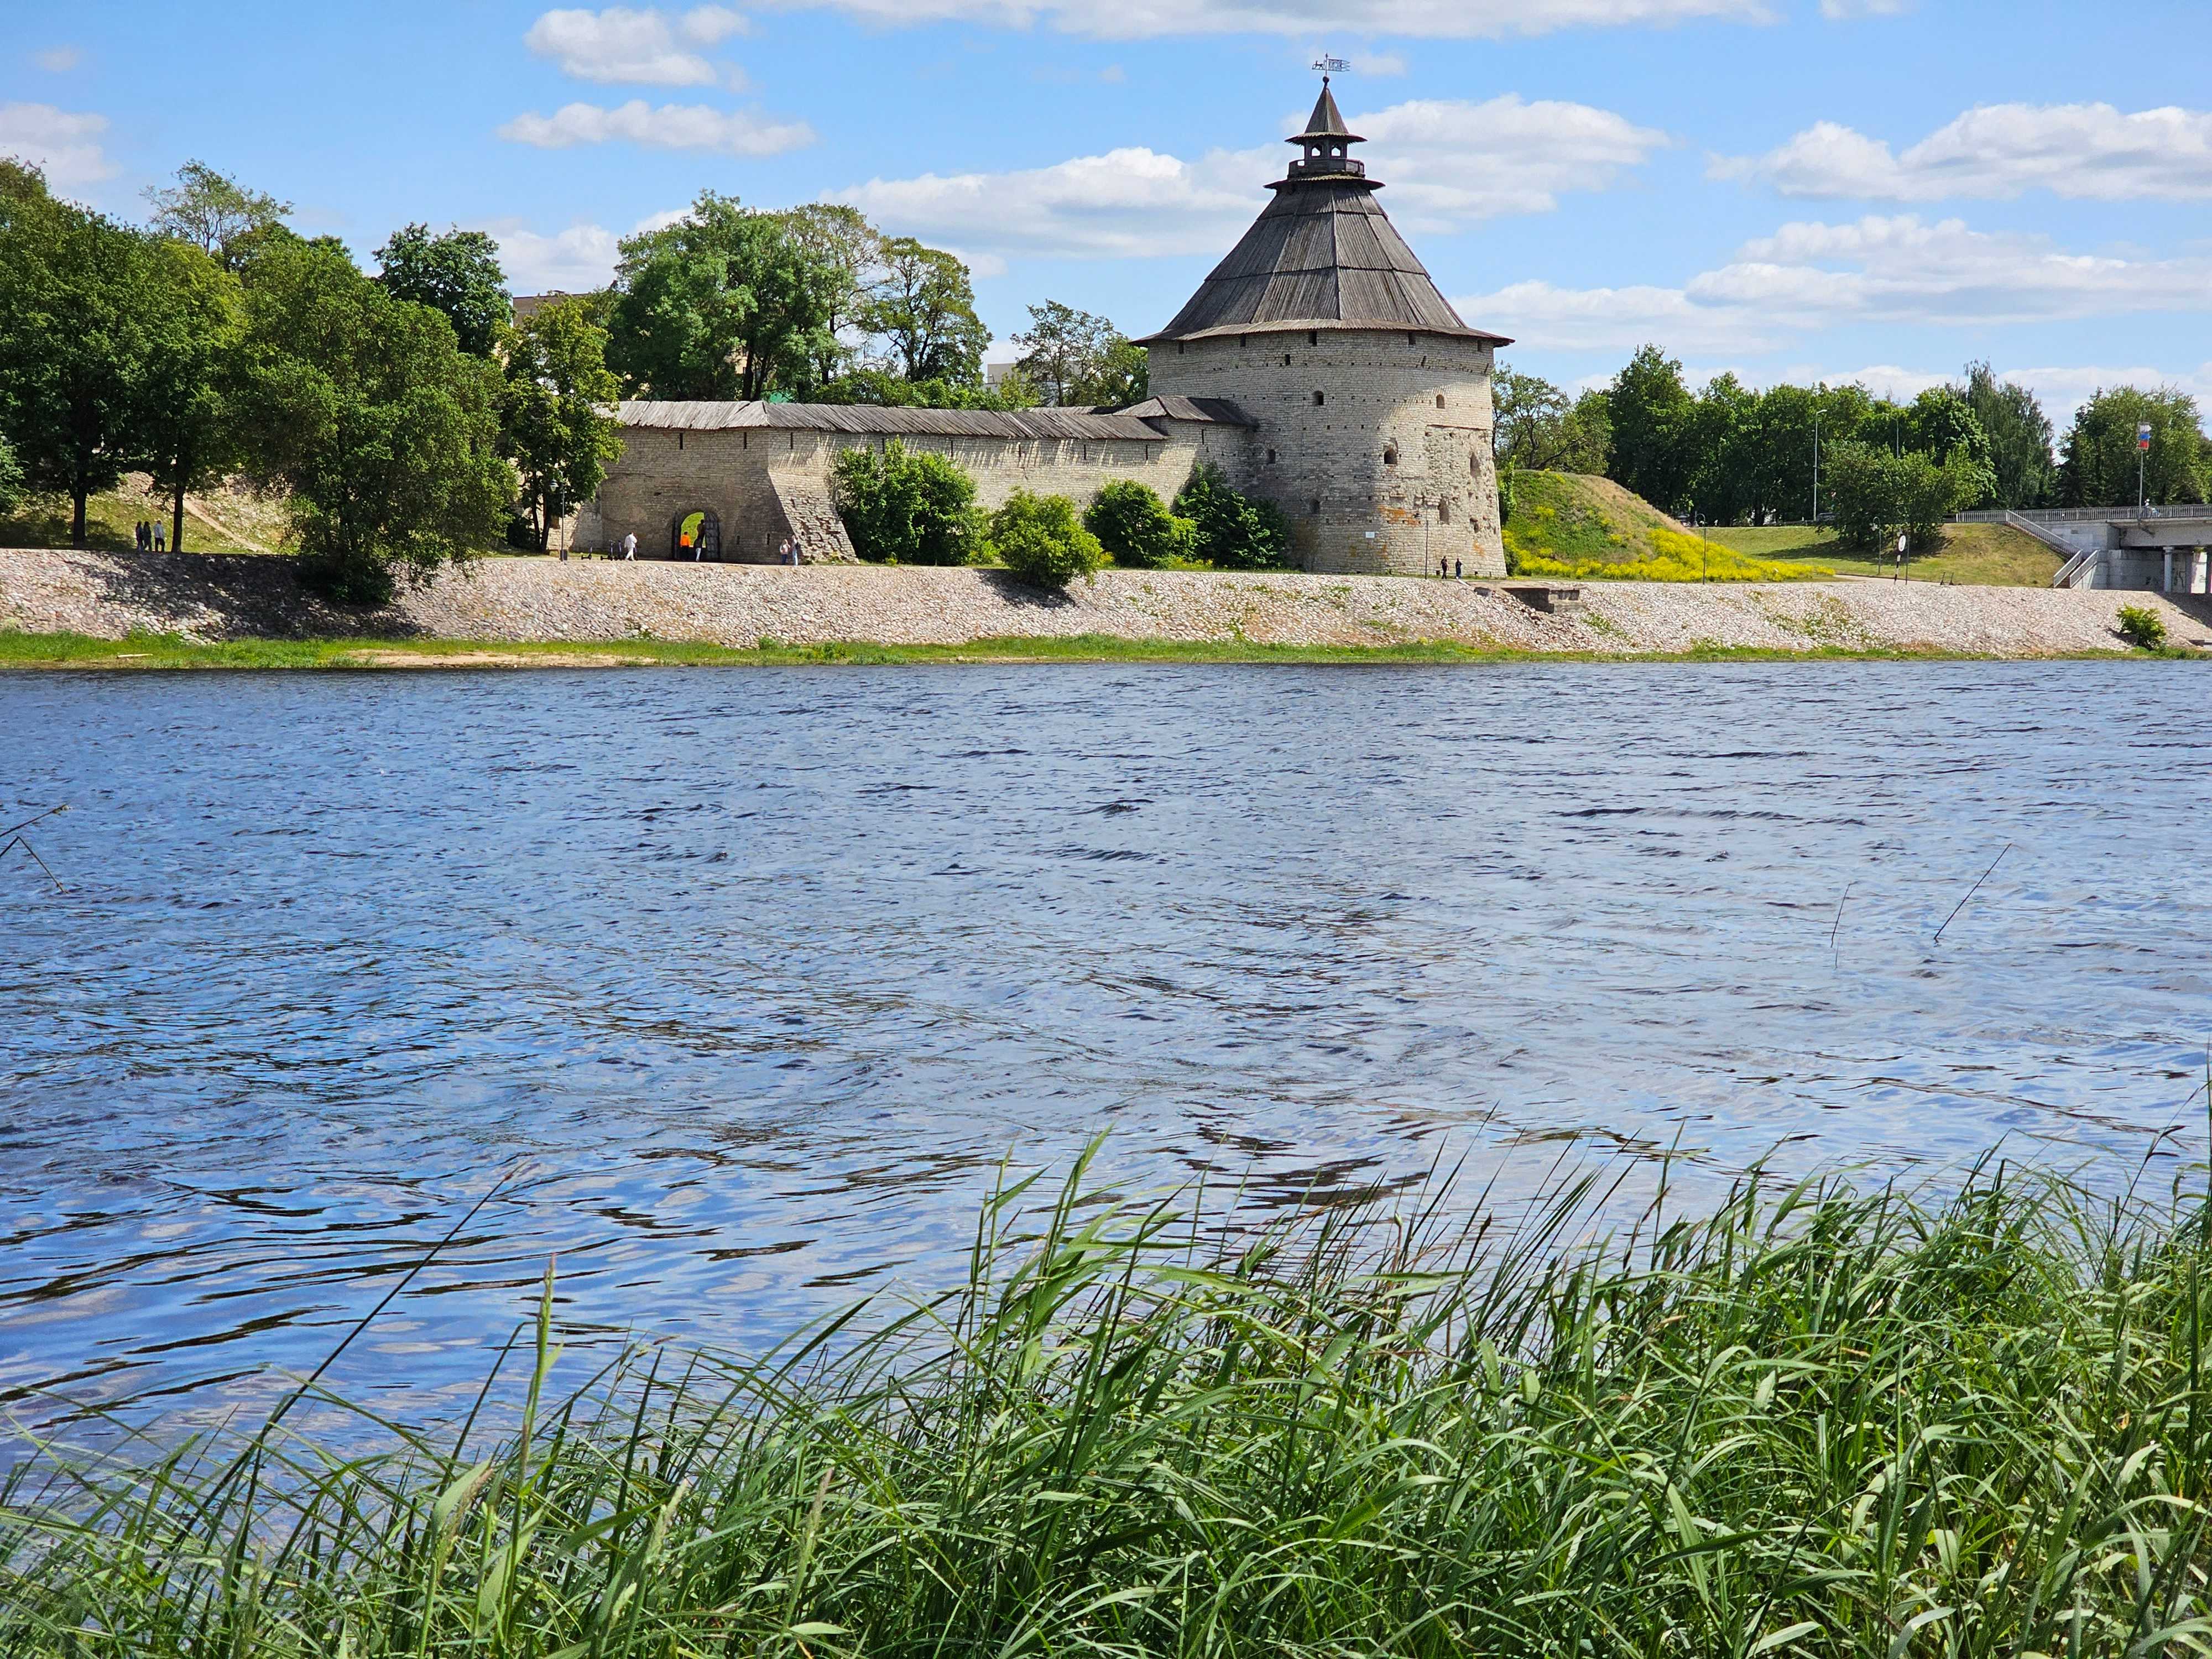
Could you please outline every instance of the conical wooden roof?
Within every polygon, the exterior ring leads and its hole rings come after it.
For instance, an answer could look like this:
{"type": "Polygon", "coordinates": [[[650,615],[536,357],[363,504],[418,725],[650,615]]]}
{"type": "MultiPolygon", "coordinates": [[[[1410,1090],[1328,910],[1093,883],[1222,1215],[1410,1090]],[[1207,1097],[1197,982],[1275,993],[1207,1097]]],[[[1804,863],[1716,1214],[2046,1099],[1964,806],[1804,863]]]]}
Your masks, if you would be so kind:
{"type": "Polygon", "coordinates": [[[1289,141],[1304,146],[1305,157],[1271,187],[1275,198],[1168,325],[1141,343],[1152,344],[1255,331],[1331,329],[1401,330],[1510,343],[1504,337],[1466,325],[1373,198],[1381,185],[1346,155],[1348,145],[1364,142],[1348,131],[1326,82],[1304,132],[1289,141]]]}

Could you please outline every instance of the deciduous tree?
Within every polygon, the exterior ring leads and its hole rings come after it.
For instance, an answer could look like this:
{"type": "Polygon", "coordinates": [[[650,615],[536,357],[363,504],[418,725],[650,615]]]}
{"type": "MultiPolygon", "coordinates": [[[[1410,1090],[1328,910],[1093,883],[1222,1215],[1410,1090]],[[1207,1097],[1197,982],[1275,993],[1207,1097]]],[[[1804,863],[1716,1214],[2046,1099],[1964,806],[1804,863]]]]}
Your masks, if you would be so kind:
{"type": "Polygon", "coordinates": [[[1680,362],[1667,357],[1656,346],[1640,349],[1615,378],[1606,396],[1612,431],[1608,476],[1668,513],[1685,507],[1696,465],[1693,448],[1695,401],[1682,379],[1680,362]]]}
{"type": "Polygon", "coordinates": [[[235,272],[251,254],[255,244],[293,211],[291,204],[245,187],[196,159],[179,168],[175,183],[166,189],[150,188],[144,193],[154,209],[151,223],[157,233],[193,244],[223,267],[235,272]]]}
{"type": "Polygon", "coordinates": [[[144,342],[129,440],[134,458],[168,495],[171,514],[170,549],[182,552],[185,537],[185,496],[226,477],[240,463],[242,435],[234,405],[244,313],[240,281],[195,244],[162,238],[149,244],[141,324],[144,342]]]}
{"type": "Polygon", "coordinates": [[[1988,443],[1993,483],[1987,504],[2022,509],[2045,505],[2051,499],[2056,482],[2052,453],[2053,428],[2033,391],[2012,381],[1998,381],[1988,362],[1969,363],[1960,394],[1976,415],[1988,443]]]}
{"type": "Polygon", "coordinates": [[[842,280],[838,269],[805,248],[781,216],[743,209],[735,198],[703,191],[684,221],[623,241],[610,328],[609,363],[634,390],[662,398],[761,398],[777,389],[803,391],[811,386],[816,368],[835,343],[830,322],[842,280]]]}
{"type": "Polygon", "coordinates": [[[1042,304],[1030,307],[1030,327],[1012,339],[1019,352],[1018,365],[1049,404],[1064,405],[1079,401],[1078,392],[1097,379],[1115,342],[1122,338],[1109,319],[1048,300],[1042,304]]]}
{"type": "Polygon", "coordinates": [[[2069,507],[2132,505],[2138,497],[2137,427],[2147,423],[2151,428],[2150,449],[2141,456],[2142,498],[2152,506],[2205,500],[2205,441],[2197,403],[2192,396],[2170,387],[2147,392],[2130,386],[2100,390],[2078,410],[2064,439],[2059,474],[2060,500],[2069,507]]]}
{"type": "Polygon", "coordinates": [[[424,223],[412,223],[394,233],[374,253],[380,265],[379,281],[394,297],[432,307],[449,319],[461,349],[476,356],[489,356],[500,333],[510,319],[512,302],[495,240],[485,233],[455,228],[434,236],[424,223]]]}
{"type": "Polygon", "coordinates": [[[155,265],[147,238],[127,227],[51,196],[38,170],[12,163],[0,172],[0,427],[14,447],[29,488],[65,493],[71,501],[71,545],[85,546],[88,496],[113,487],[132,459],[132,441],[148,362],[146,323],[155,265]]]}
{"type": "Polygon", "coordinates": [[[859,327],[884,342],[886,365],[908,383],[941,382],[949,386],[981,386],[983,354],[990,343],[990,331],[976,314],[972,282],[967,266],[951,253],[928,247],[912,238],[896,238],[882,243],[879,275],[859,312],[859,327]]]}
{"type": "Polygon", "coordinates": [[[387,602],[402,576],[415,580],[495,543],[514,496],[513,471],[498,453],[501,374],[495,364],[461,352],[448,319],[433,308],[397,298],[361,273],[338,249],[292,239],[276,239],[246,265],[246,333],[239,406],[257,471],[283,481],[292,493],[303,582],[329,596],[362,604],[387,602]]]}
{"type": "Polygon", "coordinates": [[[562,302],[546,307],[509,331],[505,342],[505,381],[500,404],[500,451],[514,464],[538,553],[545,552],[550,531],[574,504],[593,496],[622,451],[622,439],[611,408],[619,397],[619,383],[605,364],[605,336],[582,307],[562,302]]]}
{"type": "Polygon", "coordinates": [[[826,313],[824,337],[816,343],[811,380],[817,386],[829,384],[848,372],[867,331],[862,314],[884,270],[884,237],[859,210],[845,204],[811,202],[780,215],[796,242],[812,259],[836,273],[826,313]]]}

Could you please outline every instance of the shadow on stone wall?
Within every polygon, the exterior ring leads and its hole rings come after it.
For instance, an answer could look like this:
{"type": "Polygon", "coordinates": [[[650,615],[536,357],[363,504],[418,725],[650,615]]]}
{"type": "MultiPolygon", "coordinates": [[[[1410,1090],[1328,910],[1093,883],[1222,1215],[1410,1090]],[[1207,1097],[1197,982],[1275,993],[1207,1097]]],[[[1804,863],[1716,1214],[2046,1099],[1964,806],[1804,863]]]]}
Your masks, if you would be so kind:
{"type": "Polygon", "coordinates": [[[1075,604],[1071,592],[1044,590],[1024,581],[1004,569],[985,568],[976,573],[1002,602],[1017,608],[1040,611],[1062,611],[1075,604]]]}
{"type": "Polygon", "coordinates": [[[323,600],[301,592],[293,560],[283,556],[149,554],[126,551],[69,554],[104,600],[144,617],[152,631],[190,631],[203,638],[402,637],[419,633],[420,628],[394,609],[350,606],[323,600]]]}

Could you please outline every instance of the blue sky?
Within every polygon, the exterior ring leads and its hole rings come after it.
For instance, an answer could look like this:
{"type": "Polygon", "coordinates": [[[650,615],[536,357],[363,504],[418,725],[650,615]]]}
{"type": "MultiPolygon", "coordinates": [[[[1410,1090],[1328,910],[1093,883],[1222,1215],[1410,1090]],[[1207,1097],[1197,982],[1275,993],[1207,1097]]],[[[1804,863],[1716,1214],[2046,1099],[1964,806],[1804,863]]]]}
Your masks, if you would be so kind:
{"type": "Polygon", "coordinates": [[[136,217],[144,189],[196,157],[294,203],[301,228],[337,233],[364,256],[401,222],[483,227],[497,234],[519,290],[604,281],[617,236],[672,214],[704,186],[767,207],[830,197],[970,258],[985,318],[1004,336],[1047,296],[1106,313],[1132,334],[1162,324],[1261,206],[1315,88],[1307,64],[1323,48],[1354,63],[1338,88],[1390,212],[1470,322],[1516,337],[1507,361],[1570,384],[1601,380],[1642,341],[1662,344],[1698,377],[1729,368],[1759,383],[1825,375],[1907,394],[1979,357],[2037,386],[2058,418],[2095,384],[2167,380],[2212,401],[2212,5],[2194,0],[738,0],[731,5],[556,9],[497,1],[187,4],[84,0],[66,9],[18,6],[0,52],[0,150],[40,158],[66,194],[136,217]]]}

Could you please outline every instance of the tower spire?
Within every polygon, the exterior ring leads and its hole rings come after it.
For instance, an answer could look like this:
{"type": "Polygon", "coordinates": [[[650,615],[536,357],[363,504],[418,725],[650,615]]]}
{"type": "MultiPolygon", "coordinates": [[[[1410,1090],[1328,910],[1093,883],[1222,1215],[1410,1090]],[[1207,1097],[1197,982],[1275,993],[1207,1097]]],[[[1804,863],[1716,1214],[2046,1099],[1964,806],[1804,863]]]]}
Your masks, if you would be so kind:
{"type": "Polygon", "coordinates": [[[1302,159],[1289,165],[1287,182],[1314,179],[1358,179],[1364,178],[1364,164],[1349,156],[1349,146],[1366,141],[1349,130],[1334,97],[1331,83],[1333,75],[1349,67],[1342,60],[1325,56],[1313,66],[1322,72],[1322,88],[1304,131],[1286,141],[1302,147],[1302,159]]]}

